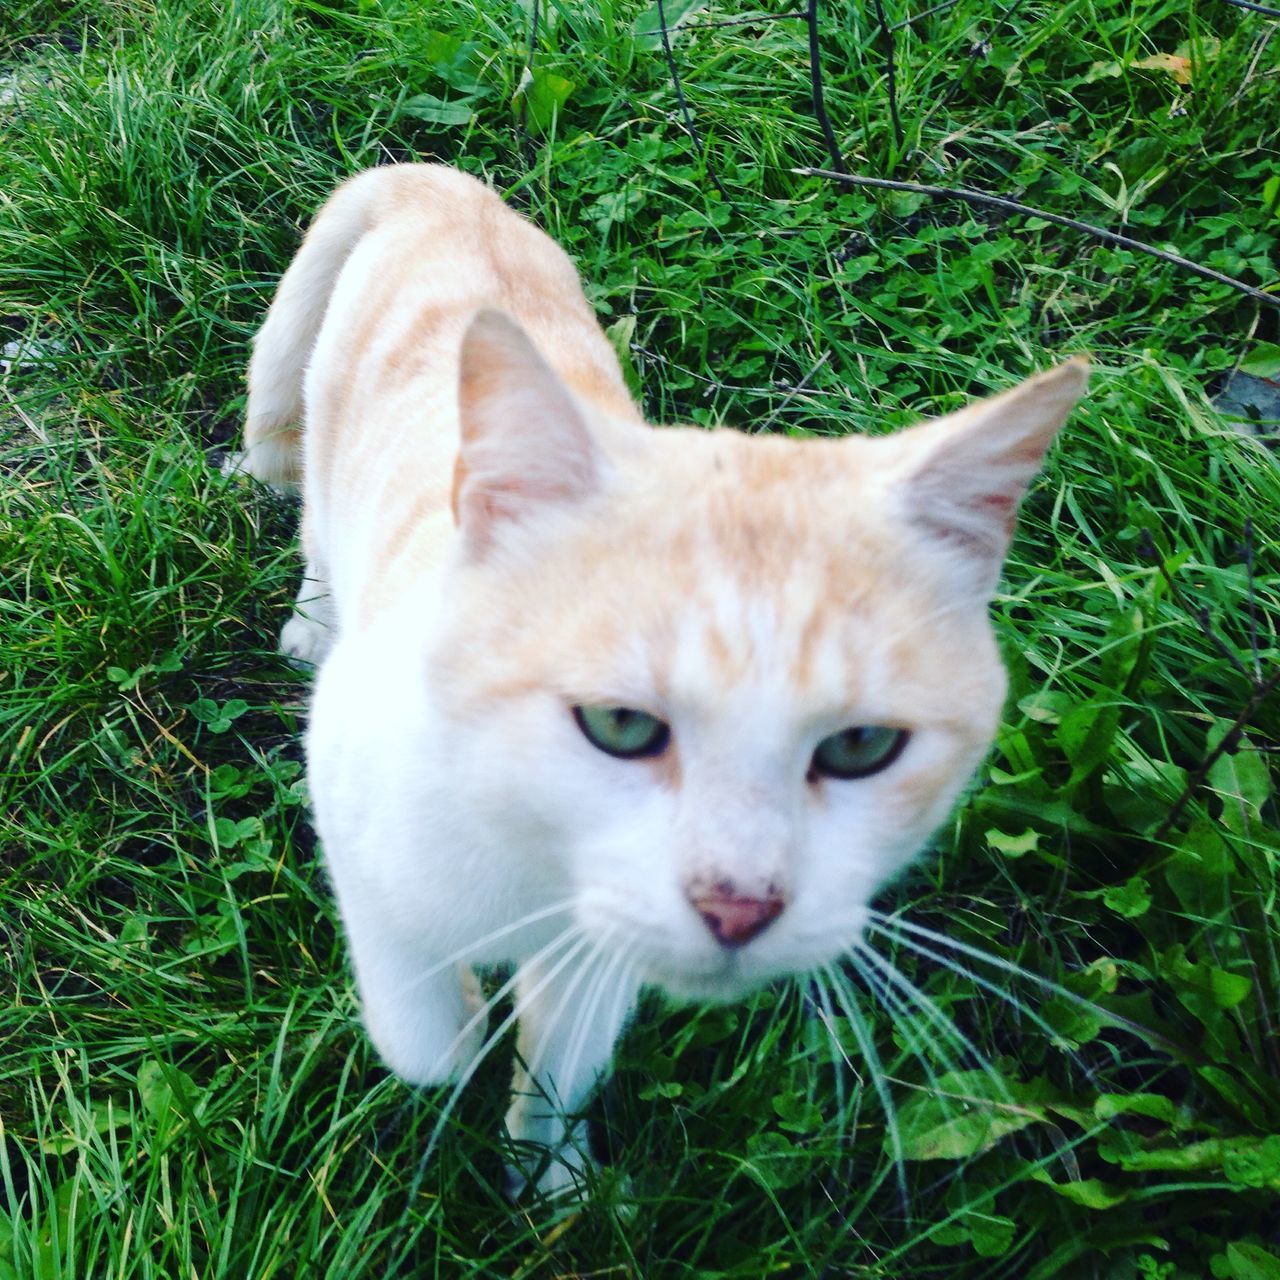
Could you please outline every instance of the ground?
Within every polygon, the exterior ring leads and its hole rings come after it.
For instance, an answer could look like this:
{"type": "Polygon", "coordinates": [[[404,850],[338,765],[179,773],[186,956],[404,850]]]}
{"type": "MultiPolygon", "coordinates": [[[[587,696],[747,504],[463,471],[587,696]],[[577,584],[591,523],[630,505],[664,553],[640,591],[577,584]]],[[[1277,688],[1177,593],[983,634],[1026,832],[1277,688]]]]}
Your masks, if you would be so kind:
{"type": "Polygon", "coordinates": [[[1277,14],[1220,2],[812,5],[824,96],[815,104],[809,22],[776,5],[506,2],[12,0],[0,22],[0,1043],[0,1278],[499,1276],[1280,1277],[1280,951],[1273,757],[1279,735],[1277,460],[1247,383],[1280,375],[1275,264],[1280,214],[1277,14]],[[1096,364],[1092,389],[1028,502],[994,613],[1014,679],[1004,730],[970,795],[917,870],[877,905],[924,932],[875,945],[915,987],[850,967],[843,1011],[800,982],[736,1008],[642,1011],[592,1116],[605,1168],[580,1212],[504,1199],[499,1126],[511,1049],[488,1062],[425,1163],[441,1100],[388,1078],[365,1043],[309,826],[298,744],[308,684],[273,652],[297,573],[289,502],[223,476],[219,462],[236,441],[249,339],[309,217],[338,179],[373,162],[441,158],[492,181],[572,252],[651,418],[806,432],[886,431],[1084,351],[1096,364]],[[990,193],[1178,254],[1228,282],[1040,216],[922,192],[848,187],[809,168],[990,193]]]}

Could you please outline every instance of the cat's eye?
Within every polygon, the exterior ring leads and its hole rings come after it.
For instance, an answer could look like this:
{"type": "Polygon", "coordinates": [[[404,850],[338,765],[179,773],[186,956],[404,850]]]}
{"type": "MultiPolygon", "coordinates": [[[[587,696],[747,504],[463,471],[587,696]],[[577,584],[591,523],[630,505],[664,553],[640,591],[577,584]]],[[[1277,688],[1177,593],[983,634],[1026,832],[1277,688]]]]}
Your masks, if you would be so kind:
{"type": "Polygon", "coordinates": [[[656,756],[664,751],[670,740],[670,728],[665,722],[643,711],[619,706],[574,706],[573,711],[576,722],[587,740],[600,750],[612,756],[627,759],[656,756]]]}
{"type": "Polygon", "coordinates": [[[898,756],[905,745],[909,735],[905,730],[879,726],[854,726],[831,735],[819,742],[813,754],[811,769],[817,774],[843,780],[867,777],[889,766],[898,756]]]}

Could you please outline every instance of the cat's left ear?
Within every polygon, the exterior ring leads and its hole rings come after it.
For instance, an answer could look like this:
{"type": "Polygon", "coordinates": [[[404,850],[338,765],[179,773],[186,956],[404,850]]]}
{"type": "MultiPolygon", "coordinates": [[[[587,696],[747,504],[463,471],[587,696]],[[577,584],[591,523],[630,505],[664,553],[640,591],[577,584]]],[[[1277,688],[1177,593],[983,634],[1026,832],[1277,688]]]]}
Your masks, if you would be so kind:
{"type": "Polygon", "coordinates": [[[579,501],[598,489],[600,481],[600,458],[578,403],[518,324],[501,311],[483,309],[472,319],[464,335],[460,356],[459,412],[461,439],[453,483],[453,513],[465,540],[472,550],[483,550],[503,523],[520,523],[549,508],[579,501]]]}
{"type": "Polygon", "coordinates": [[[1051,442],[1087,386],[1089,364],[1079,356],[1004,393],[974,403],[953,414],[920,425],[886,441],[899,441],[904,455],[894,483],[906,520],[951,552],[964,586],[987,597],[994,589],[1013,531],[1018,507],[1051,442]]]}

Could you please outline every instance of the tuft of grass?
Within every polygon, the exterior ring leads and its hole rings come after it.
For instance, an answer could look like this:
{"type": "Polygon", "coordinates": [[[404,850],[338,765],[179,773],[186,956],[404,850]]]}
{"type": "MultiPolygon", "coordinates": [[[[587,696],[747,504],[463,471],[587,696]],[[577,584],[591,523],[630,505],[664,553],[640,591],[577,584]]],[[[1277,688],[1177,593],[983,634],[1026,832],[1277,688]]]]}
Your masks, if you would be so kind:
{"type": "MultiPolygon", "coordinates": [[[[812,106],[806,24],[744,5],[664,5],[696,142],[686,129],[649,0],[542,7],[534,39],[525,5],[296,0],[193,6],[177,0],[19,0],[0,19],[0,337],[13,364],[0,389],[0,1279],[450,1276],[1217,1276],[1245,1280],[1280,1274],[1280,947],[1276,800],[1280,480],[1267,423],[1242,434],[1212,400],[1237,365],[1276,372],[1276,311],[1174,267],[1055,226],[913,195],[850,190],[793,172],[829,159],[812,106]],[[1094,387],[1028,504],[995,613],[1014,681],[998,749],[931,855],[877,903],[883,919],[849,967],[723,1010],[645,1009],[592,1113],[607,1166],[579,1212],[506,1204],[500,1191],[506,1059],[487,1063],[425,1166],[440,1099],[388,1078],[364,1042],[309,825],[298,741],[307,688],[273,653],[295,571],[288,506],[222,479],[217,460],[237,433],[248,341],[308,218],[338,179],[370,163],[441,158],[494,181],[572,252],[654,418],[825,433],[890,430],[1081,350],[1095,356],[1094,387]]],[[[925,15],[889,5],[900,144],[891,121],[885,42],[873,6],[821,5],[819,34],[827,107],[845,165],[859,173],[984,189],[1132,235],[1274,291],[1278,205],[1275,23],[1223,4],[960,1],[925,15]]]]}

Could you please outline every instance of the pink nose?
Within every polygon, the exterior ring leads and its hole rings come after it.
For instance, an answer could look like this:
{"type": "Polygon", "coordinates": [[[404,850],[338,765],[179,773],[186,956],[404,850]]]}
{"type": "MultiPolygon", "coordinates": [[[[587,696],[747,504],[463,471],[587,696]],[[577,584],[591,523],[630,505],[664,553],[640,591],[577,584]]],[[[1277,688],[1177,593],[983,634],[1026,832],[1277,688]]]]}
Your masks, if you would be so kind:
{"type": "Polygon", "coordinates": [[[742,946],[758,936],[782,911],[786,901],[774,891],[761,898],[739,895],[723,886],[712,890],[690,895],[690,900],[717,941],[727,948],[742,946]]]}

